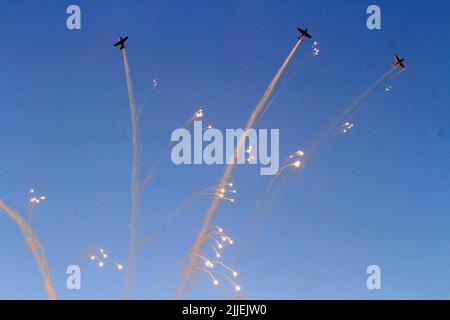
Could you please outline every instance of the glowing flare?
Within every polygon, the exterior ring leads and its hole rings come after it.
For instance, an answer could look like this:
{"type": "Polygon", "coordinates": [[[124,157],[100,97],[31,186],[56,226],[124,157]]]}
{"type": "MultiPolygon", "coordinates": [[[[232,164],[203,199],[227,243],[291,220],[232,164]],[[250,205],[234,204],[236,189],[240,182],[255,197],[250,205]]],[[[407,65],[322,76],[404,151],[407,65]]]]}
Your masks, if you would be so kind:
{"type": "Polygon", "coordinates": [[[123,265],[115,261],[107,254],[105,250],[98,245],[94,244],[81,251],[88,256],[91,261],[95,261],[97,265],[101,268],[105,267],[107,262],[109,262],[113,264],[117,270],[121,270],[124,269],[123,265]]]}
{"type": "Polygon", "coordinates": [[[200,109],[194,114],[194,118],[202,118],[204,114],[203,115],[203,111],[204,110],[200,109]]]}

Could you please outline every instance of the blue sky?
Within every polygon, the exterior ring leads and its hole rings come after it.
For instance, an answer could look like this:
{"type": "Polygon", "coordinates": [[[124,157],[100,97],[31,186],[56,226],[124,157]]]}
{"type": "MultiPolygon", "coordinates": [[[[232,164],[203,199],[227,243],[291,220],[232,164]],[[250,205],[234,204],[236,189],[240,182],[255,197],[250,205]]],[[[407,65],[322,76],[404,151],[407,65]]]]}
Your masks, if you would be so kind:
{"type": "MultiPolygon", "coordinates": [[[[128,247],[130,151],[130,127],[128,101],[121,53],[111,45],[121,35],[130,35],[127,50],[137,101],[142,101],[155,77],[159,82],[140,118],[142,145],[142,176],[170,140],[171,131],[181,126],[198,107],[205,109],[205,122],[221,129],[243,127],[262,93],[296,41],[296,27],[305,25],[319,43],[320,55],[306,61],[295,75],[299,65],[310,53],[310,43],[303,43],[279,83],[284,88],[257,128],[280,128],[280,157],[309,145],[354,98],[388,70],[394,51],[406,58],[407,70],[392,81],[392,92],[378,96],[354,119],[355,127],[348,136],[338,136],[320,149],[299,177],[288,181],[273,204],[272,214],[261,227],[257,244],[238,262],[238,254],[248,241],[247,224],[255,209],[255,202],[271,178],[260,176],[258,167],[240,166],[235,170],[233,180],[239,191],[234,204],[223,203],[214,221],[235,238],[236,245],[225,252],[224,262],[238,266],[244,296],[255,299],[324,299],[450,298],[450,200],[449,21],[450,5],[444,1],[376,1],[381,8],[382,30],[370,32],[365,26],[367,1],[129,1],[76,1],[82,12],[82,30],[69,32],[65,24],[68,1],[6,1],[0,12],[1,30],[0,71],[0,198],[24,214],[26,192],[33,186],[49,199],[35,210],[33,226],[44,246],[58,297],[65,299],[121,299],[124,274],[108,268],[100,270],[81,256],[81,249],[95,242],[103,246],[114,259],[125,263],[128,247]],[[72,291],[65,289],[66,267],[74,263],[82,266],[82,290],[72,291]],[[382,269],[382,290],[367,290],[365,268],[374,263],[382,269]]],[[[169,228],[138,256],[132,298],[174,298],[186,256],[200,227],[209,199],[185,209],[169,228]]],[[[168,212],[189,195],[216,182],[223,172],[224,166],[173,166],[169,154],[165,154],[155,180],[141,194],[139,230],[141,237],[153,230],[168,212]]],[[[0,219],[0,298],[46,299],[39,272],[17,227],[3,214],[0,219]]],[[[206,274],[199,273],[190,298],[225,299],[236,295],[226,283],[214,288],[206,274]]]]}

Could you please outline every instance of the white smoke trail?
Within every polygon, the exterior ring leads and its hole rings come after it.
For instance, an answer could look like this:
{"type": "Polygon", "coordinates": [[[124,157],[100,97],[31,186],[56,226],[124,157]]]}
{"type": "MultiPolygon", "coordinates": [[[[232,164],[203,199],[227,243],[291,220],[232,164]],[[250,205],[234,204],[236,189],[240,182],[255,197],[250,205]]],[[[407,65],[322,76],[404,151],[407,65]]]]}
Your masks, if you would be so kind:
{"type": "MultiPolygon", "coordinates": [[[[270,97],[277,83],[303,39],[303,37],[298,40],[298,41],[287,57],[266,89],[262,97],[253,111],[244,129],[244,133],[239,140],[234,152],[234,161],[227,165],[224,173],[218,185],[227,185],[231,178],[232,173],[234,169],[238,151],[239,151],[245,142],[246,132],[253,127],[254,123],[270,97]]],[[[206,215],[200,231],[195,242],[194,243],[189,255],[189,264],[184,268],[182,282],[177,291],[177,298],[181,299],[185,297],[187,291],[190,290],[192,278],[196,270],[197,259],[196,258],[205,240],[205,236],[209,230],[212,220],[216,213],[221,200],[220,198],[214,198],[206,215]]]]}
{"type": "Polygon", "coordinates": [[[56,300],[57,298],[56,294],[53,287],[51,279],[50,272],[46,258],[45,253],[37,237],[34,233],[30,225],[29,226],[19,213],[10,208],[0,199],[0,211],[2,211],[14,221],[18,225],[22,232],[25,240],[34,258],[37,263],[42,277],[44,282],[44,286],[46,290],[49,300],[56,300]]]}
{"type": "Polygon", "coordinates": [[[126,48],[122,50],[128,92],[131,121],[132,143],[132,154],[131,177],[131,211],[129,227],[130,231],[130,243],[127,264],[125,275],[125,283],[124,294],[125,298],[129,297],[130,292],[133,279],[133,266],[138,244],[137,235],[138,204],[139,198],[139,167],[140,149],[138,123],[138,114],[137,112],[133,88],[128,61],[126,53],[126,48]]]}

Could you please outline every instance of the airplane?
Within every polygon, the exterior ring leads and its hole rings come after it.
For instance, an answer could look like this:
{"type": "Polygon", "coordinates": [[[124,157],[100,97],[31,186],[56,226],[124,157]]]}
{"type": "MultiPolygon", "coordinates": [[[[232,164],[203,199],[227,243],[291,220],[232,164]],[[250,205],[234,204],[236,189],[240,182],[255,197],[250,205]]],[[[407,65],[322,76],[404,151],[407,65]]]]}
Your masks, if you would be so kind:
{"type": "Polygon", "coordinates": [[[119,46],[120,44],[120,50],[122,50],[126,47],[124,45],[127,40],[128,40],[128,36],[127,36],[124,38],[120,37],[118,42],[113,45],[115,46],[119,46]]]}
{"type": "Polygon", "coordinates": [[[308,29],[302,30],[304,29],[298,28],[297,28],[298,30],[301,34],[302,35],[297,38],[300,39],[304,37],[310,38],[311,40],[311,36],[308,32],[308,29]]]}
{"type": "Polygon", "coordinates": [[[402,68],[400,69],[405,69],[405,65],[403,64],[404,58],[400,59],[397,54],[394,53],[394,58],[396,63],[395,64],[393,63],[391,64],[393,69],[395,69],[399,66],[402,68]]]}

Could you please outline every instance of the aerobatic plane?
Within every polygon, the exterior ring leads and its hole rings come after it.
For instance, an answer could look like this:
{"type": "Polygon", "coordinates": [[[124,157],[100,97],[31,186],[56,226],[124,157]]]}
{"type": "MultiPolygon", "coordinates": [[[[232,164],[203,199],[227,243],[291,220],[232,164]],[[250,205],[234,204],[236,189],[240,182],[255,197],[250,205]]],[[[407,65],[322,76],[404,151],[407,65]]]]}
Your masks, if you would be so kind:
{"type": "Polygon", "coordinates": [[[402,68],[400,69],[405,69],[405,66],[403,62],[405,60],[404,58],[400,59],[397,54],[394,53],[395,64],[393,63],[391,64],[393,69],[395,69],[399,66],[402,68]]]}
{"type": "Polygon", "coordinates": [[[297,28],[298,30],[301,34],[302,35],[297,38],[300,39],[304,37],[310,38],[311,40],[311,36],[308,32],[308,29],[302,30],[304,29],[298,28],[297,28]]]}
{"type": "Polygon", "coordinates": [[[124,38],[120,37],[118,42],[115,43],[114,46],[120,46],[120,50],[122,50],[126,47],[124,45],[127,40],[128,40],[128,36],[127,36],[124,38]]]}

